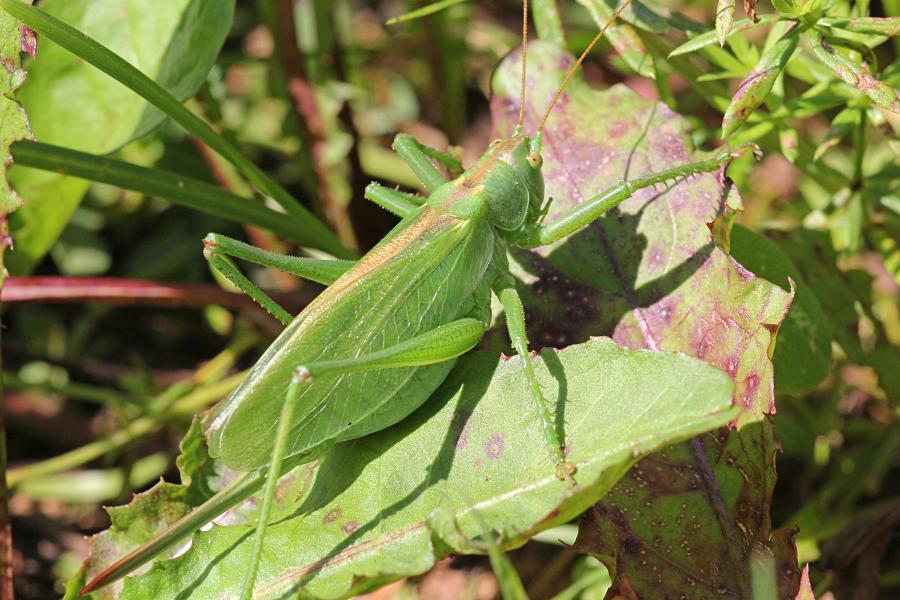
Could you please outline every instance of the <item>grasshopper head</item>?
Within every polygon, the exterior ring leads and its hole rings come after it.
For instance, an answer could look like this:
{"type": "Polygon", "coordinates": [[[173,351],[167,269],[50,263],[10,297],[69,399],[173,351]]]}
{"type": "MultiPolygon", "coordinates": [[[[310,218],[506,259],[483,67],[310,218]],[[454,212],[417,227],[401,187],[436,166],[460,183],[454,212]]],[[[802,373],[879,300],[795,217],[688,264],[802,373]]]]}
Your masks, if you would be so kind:
{"type": "Polygon", "coordinates": [[[526,136],[518,134],[510,138],[494,141],[480,160],[457,179],[440,187],[429,196],[428,203],[435,208],[460,217],[486,220],[502,231],[518,232],[526,224],[536,219],[543,201],[543,182],[540,153],[534,150],[532,141],[526,136]]]}
{"type": "Polygon", "coordinates": [[[511,168],[516,183],[515,187],[521,189],[521,193],[508,194],[508,199],[499,206],[492,207],[491,221],[503,229],[517,229],[526,221],[531,221],[539,211],[543,202],[544,186],[542,171],[543,160],[532,139],[524,134],[517,134],[510,138],[493,142],[488,151],[494,158],[507,164],[511,168]],[[503,227],[501,223],[510,223],[515,222],[513,227],[503,227]],[[515,219],[508,218],[513,214],[517,215],[515,219]]]}

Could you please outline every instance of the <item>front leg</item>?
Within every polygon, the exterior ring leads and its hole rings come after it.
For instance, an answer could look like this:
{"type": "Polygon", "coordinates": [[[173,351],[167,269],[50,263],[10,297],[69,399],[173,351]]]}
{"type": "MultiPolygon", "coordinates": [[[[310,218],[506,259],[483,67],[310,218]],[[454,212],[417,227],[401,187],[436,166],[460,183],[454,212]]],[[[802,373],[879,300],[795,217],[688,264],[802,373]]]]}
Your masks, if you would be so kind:
{"type": "Polygon", "coordinates": [[[572,487],[576,483],[573,477],[577,467],[566,459],[558,433],[548,405],[535,374],[528,348],[529,344],[525,327],[524,310],[521,300],[513,284],[510,282],[497,293],[505,312],[508,332],[512,344],[523,364],[523,369],[528,382],[531,395],[541,420],[542,429],[547,446],[556,465],[556,476],[572,487]]]}
{"type": "Polygon", "coordinates": [[[424,186],[426,190],[430,193],[448,181],[444,176],[434,165],[431,161],[432,157],[443,165],[454,174],[461,172],[462,168],[458,158],[425,145],[420,142],[410,135],[406,134],[399,134],[395,137],[392,148],[404,160],[424,186]]]}
{"type": "Polygon", "coordinates": [[[595,195],[553,222],[545,225],[536,225],[526,231],[524,236],[516,245],[523,248],[535,248],[553,243],[586,226],[633,195],[637,191],[658,184],[696,174],[711,172],[754,149],[754,145],[748,144],[718,153],[715,157],[706,160],[689,163],[620,183],[595,195]]]}

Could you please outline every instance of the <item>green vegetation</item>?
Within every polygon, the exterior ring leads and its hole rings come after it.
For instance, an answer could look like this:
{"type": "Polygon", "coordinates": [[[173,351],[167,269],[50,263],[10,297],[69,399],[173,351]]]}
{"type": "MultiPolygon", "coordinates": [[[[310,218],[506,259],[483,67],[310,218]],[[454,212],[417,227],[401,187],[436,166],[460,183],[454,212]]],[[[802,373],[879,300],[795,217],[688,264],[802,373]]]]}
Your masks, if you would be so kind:
{"type": "MultiPolygon", "coordinates": [[[[811,0],[736,7],[734,2],[635,2],[622,13],[563,92],[546,124],[541,151],[545,203],[527,217],[570,234],[509,238],[509,285],[499,288],[485,337],[421,395],[385,405],[363,438],[332,444],[369,411],[365,402],[390,371],[376,371],[319,417],[312,438],[281,432],[288,451],[269,505],[259,506],[277,426],[249,422],[281,411],[286,384],[248,371],[283,328],[236,288],[250,292],[284,322],[323,289],[276,268],[328,283],[361,256],[387,235],[398,219],[371,201],[406,215],[442,180],[472,165],[494,139],[509,139],[520,120],[521,7],[519,3],[173,0],[161,4],[132,0],[0,0],[0,142],[13,159],[0,180],[0,210],[4,211],[3,354],[8,494],[19,597],[71,596],[115,561],[135,551],[93,598],[237,597],[249,581],[256,597],[339,597],[392,585],[396,597],[429,597],[429,586],[458,587],[458,597],[600,598],[605,594],[704,598],[887,597],[900,587],[898,456],[900,441],[900,98],[900,4],[811,0]],[[611,186],[670,169],[673,176],[603,207],[606,214],[579,230],[551,226],[611,186]],[[228,439],[206,410],[247,381],[267,383],[265,411],[256,400],[228,439]],[[514,314],[520,296],[533,351],[534,382],[507,336],[506,313],[514,314]],[[211,231],[253,243],[261,252],[231,245],[226,254],[253,262],[241,265],[211,251],[223,237],[207,237],[208,269],[201,241],[211,231]],[[688,173],[682,165],[748,146],[759,150],[706,165],[688,173]],[[570,487],[553,473],[568,462],[579,466],[570,487]],[[545,429],[535,403],[542,395],[551,409],[545,429]],[[566,461],[547,452],[555,438],[562,443],[566,461]]],[[[569,66],[619,7],[613,0],[532,1],[523,132],[532,137],[569,66]]],[[[353,307],[349,335],[378,318],[380,283],[353,307]]],[[[402,332],[425,313],[409,310],[367,333],[402,332]]]]}

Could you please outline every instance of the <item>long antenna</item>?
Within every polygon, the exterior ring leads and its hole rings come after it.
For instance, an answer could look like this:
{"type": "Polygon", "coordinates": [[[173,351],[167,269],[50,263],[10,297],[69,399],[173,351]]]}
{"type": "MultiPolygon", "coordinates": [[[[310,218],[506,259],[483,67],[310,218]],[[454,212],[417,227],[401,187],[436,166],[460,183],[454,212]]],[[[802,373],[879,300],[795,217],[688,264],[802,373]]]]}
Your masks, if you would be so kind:
{"type": "Polygon", "coordinates": [[[520,133],[524,125],[525,102],[526,90],[526,73],[527,51],[528,15],[528,0],[523,0],[522,29],[522,63],[520,93],[520,107],[518,123],[516,130],[517,133],[520,133]]]}
{"type": "Polygon", "coordinates": [[[540,139],[547,120],[555,104],[559,98],[575,72],[605,32],[618,18],[629,4],[631,0],[625,0],[611,18],[602,28],[593,39],[569,71],[550,103],[541,121],[538,129],[536,139],[540,139]]]}

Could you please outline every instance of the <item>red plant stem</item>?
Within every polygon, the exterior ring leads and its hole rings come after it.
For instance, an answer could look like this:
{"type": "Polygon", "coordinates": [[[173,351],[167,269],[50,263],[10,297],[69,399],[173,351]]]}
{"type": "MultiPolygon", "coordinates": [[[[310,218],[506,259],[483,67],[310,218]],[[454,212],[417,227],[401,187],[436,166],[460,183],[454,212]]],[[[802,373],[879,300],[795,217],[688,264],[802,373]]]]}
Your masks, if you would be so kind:
{"type": "MultiPolygon", "coordinates": [[[[0,293],[0,303],[40,302],[61,303],[73,303],[90,302],[118,306],[140,305],[145,306],[188,307],[204,306],[214,304],[231,308],[260,308],[248,297],[241,294],[228,292],[212,284],[200,283],[170,283],[131,279],[96,277],[37,276],[12,278],[7,279],[0,293]]],[[[309,293],[297,294],[277,294],[272,297],[290,312],[294,312],[312,299],[309,293]]]]}

